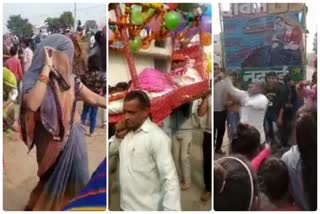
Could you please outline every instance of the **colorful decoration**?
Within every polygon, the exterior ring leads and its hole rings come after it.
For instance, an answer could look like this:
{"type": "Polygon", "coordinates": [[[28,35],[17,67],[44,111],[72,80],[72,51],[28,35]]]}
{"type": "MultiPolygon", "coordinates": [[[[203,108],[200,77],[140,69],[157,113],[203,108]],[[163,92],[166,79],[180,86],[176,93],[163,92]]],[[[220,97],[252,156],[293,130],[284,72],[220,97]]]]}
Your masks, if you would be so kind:
{"type": "Polygon", "coordinates": [[[142,37],[138,36],[136,37],[132,40],[129,41],[129,46],[131,51],[135,52],[139,50],[141,48],[142,42],[141,38],[142,37]]]}
{"type": "Polygon", "coordinates": [[[207,16],[202,16],[201,18],[201,22],[200,27],[202,31],[206,32],[211,33],[212,29],[212,22],[211,17],[207,16]]]}
{"type": "Polygon", "coordinates": [[[164,18],[165,26],[166,26],[168,30],[173,30],[177,28],[180,24],[181,20],[181,17],[179,13],[175,11],[171,11],[167,13],[166,14],[164,18]]]}
{"type": "Polygon", "coordinates": [[[152,41],[160,41],[166,39],[170,35],[173,39],[173,47],[186,46],[197,34],[200,35],[200,43],[207,46],[211,44],[211,32],[212,28],[211,13],[211,7],[207,7],[202,12],[201,8],[196,8],[191,12],[185,12],[178,9],[178,3],[131,3],[127,3],[119,10],[123,10],[117,21],[113,21],[109,20],[109,47],[123,52],[125,45],[123,42],[122,28],[125,28],[130,40],[128,43],[129,51],[138,51],[141,49],[148,49],[152,43],[152,41]]]}
{"type": "Polygon", "coordinates": [[[212,8],[210,4],[209,4],[205,10],[204,13],[204,15],[211,17],[212,17],[212,8]]]}
{"type": "Polygon", "coordinates": [[[114,39],[114,33],[109,27],[108,35],[110,36],[108,37],[110,42],[111,41],[114,39]]]}
{"type": "Polygon", "coordinates": [[[152,32],[156,32],[160,30],[161,26],[161,18],[162,20],[161,16],[153,16],[149,23],[148,23],[147,27],[149,27],[152,32]]]}
{"type": "Polygon", "coordinates": [[[131,19],[133,24],[138,25],[142,25],[144,22],[144,18],[142,16],[142,7],[140,6],[134,5],[132,6],[131,15],[131,19]]]}
{"type": "Polygon", "coordinates": [[[207,57],[207,69],[208,73],[211,73],[212,71],[212,58],[211,54],[208,54],[207,57]]]}
{"type": "Polygon", "coordinates": [[[202,31],[201,33],[200,31],[200,41],[201,45],[205,46],[209,46],[211,43],[211,39],[212,41],[211,37],[211,33],[206,32],[202,31]]]}
{"type": "Polygon", "coordinates": [[[146,5],[150,5],[152,7],[156,9],[161,9],[163,7],[163,3],[150,3],[146,5]]]}
{"type": "Polygon", "coordinates": [[[178,4],[179,3],[167,3],[167,7],[168,6],[170,10],[175,10],[177,8],[178,4]]]}
{"type": "Polygon", "coordinates": [[[142,11],[142,16],[144,20],[146,20],[153,16],[156,10],[153,8],[149,8],[147,11],[143,12],[142,11]]]}
{"type": "Polygon", "coordinates": [[[110,24],[109,27],[110,30],[115,31],[116,30],[116,26],[112,24],[110,24]]]}
{"type": "MultiPolygon", "coordinates": [[[[160,122],[170,114],[172,110],[177,108],[183,104],[203,96],[202,92],[208,90],[208,82],[207,63],[210,59],[204,56],[203,44],[207,45],[211,44],[211,32],[206,32],[201,30],[201,18],[203,14],[198,8],[194,8],[193,12],[189,14],[180,10],[174,5],[156,3],[152,4],[131,3],[124,4],[125,11],[122,3],[116,3],[114,9],[116,17],[116,21],[109,21],[109,24],[116,24],[118,33],[115,32],[115,40],[109,43],[109,47],[118,42],[124,47],[120,50],[126,59],[129,69],[133,89],[139,89],[143,85],[140,80],[141,76],[138,79],[137,71],[132,52],[149,48],[154,41],[159,41],[166,40],[171,38],[172,44],[172,60],[176,59],[184,62],[176,62],[180,66],[181,63],[185,64],[190,61],[190,67],[194,69],[187,69],[193,72],[197,72],[203,81],[193,84],[180,87],[174,87],[173,92],[152,100],[151,109],[152,117],[154,122],[160,122]],[[137,20],[132,21],[132,5],[141,6],[141,11],[136,8],[134,12],[135,16],[140,13],[144,21],[142,25],[134,24],[137,20]],[[193,37],[200,34],[201,44],[199,44],[198,36],[193,37]],[[149,9],[154,9],[153,15],[149,9]],[[195,40],[191,42],[194,37],[195,40]],[[176,58],[173,57],[177,54],[176,58]]],[[[109,121],[117,122],[124,117],[118,113],[117,115],[109,115],[109,121]]],[[[147,86],[158,86],[153,82],[149,81],[147,86]]],[[[162,79],[158,78],[158,83],[162,79]]]]}

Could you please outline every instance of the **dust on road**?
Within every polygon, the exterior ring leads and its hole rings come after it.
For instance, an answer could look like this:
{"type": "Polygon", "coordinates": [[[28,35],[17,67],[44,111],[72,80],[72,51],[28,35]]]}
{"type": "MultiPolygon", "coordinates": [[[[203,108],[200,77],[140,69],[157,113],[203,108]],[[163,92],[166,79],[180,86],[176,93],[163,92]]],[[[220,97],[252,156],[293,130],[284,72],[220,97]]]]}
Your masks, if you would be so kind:
{"type": "MultiPolygon", "coordinates": [[[[31,192],[37,183],[38,179],[37,174],[36,149],[34,148],[28,155],[26,146],[22,141],[18,139],[17,134],[13,132],[3,133],[3,151],[4,157],[3,180],[3,208],[7,211],[22,211],[28,200],[31,192]]],[[[106,133],[105,129],[99,128],[97,130],[97,135],[93,137],[86,137],[87,147],[88,151],[89,169],[91,175],[100,163],[106,156],[106,133]]],[[[98,122],[100,117],[101,119],[102,110],[98,117],[98,122]]],[[[98,125],[102,126],[99,122],[98,125]]]]}

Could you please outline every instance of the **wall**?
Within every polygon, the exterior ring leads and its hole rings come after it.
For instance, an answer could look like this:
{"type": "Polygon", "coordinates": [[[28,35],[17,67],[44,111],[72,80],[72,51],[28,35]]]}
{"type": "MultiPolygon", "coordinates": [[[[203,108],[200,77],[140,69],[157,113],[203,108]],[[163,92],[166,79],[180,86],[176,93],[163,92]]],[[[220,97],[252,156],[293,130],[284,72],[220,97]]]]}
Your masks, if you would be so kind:
{"type": "MultiPolygon", "coordinates": [[[[108,71],[108,84],[112,86],[113,86],[119,82],[127,82],[131,79],[129,70],[126,59],[125,58],[121,53],[109,52],[108,71]]],[[[134,57],[136,68],[138,74],[145,68],[150,67],[154,68],[154,60],[155,56],[146,54],[142,55],[143,54],[135,54],[134,57]]],[[[169,59],[168,62],[169,64],[169,59]]]]}

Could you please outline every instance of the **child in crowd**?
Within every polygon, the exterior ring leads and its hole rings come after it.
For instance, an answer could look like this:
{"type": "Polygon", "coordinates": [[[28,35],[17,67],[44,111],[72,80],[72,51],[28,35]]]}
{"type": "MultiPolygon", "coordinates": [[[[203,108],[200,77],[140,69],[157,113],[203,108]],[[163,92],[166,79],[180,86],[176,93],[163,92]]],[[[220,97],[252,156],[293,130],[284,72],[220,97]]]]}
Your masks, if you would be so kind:
{"type": "Polygon", "coordinates": [[[239,124],[237,128],[233,139],[231,145],[231,153],[244,155],[244,156],[250,160],[251,160],[259,153],[260,149],[260,135],[258,130],[254,127],[247,124],[239,124]]]}
{"type": "Polygon", "coordinates": [[[289,199],[289,194],[288,190],[289,184],[289,175],[288,168],[283,161],[279,159],[274,157],[270,157],[262,163],[257,173],[260,190],[267,196],[274,206],[266,209],[269,211],[303,211],[299,207],[295,206],[289,199]]]}
{"type": "Polygon", "coordinates": [[[244,156],[239,155],[235,156],[229,156],[218,159],[214,164],[214,211],[248,211],[257,210],[259,206],[258,193],[258,189],[256,176],[252,169],[248,160],[244,156]]]}

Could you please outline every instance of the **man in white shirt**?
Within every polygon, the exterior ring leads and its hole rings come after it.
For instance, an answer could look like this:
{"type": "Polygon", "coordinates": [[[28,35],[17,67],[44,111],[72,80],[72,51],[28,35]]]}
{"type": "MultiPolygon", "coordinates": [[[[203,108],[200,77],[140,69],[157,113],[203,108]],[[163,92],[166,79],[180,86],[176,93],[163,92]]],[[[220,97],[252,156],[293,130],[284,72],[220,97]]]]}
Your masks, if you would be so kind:
{"type": "Polygon", "coordinates": [[[119,169],[120,185],[120,206],[123,211],[181,211],[179,183],[175,166],[169,146],[170,140],[168,136],[155,124],[149,119],[150,109],[150,101],[147,95],[141,91],[132,91],[125,97],[123,108],[126,120],[116,125],[116,135],[111,138],[109,149],[109,157],[113,157],[118,151],[120,159],[119,169]]]}
{"type": "Polygon", "coordinates": [[[23,67],[24,67],[23,71],[26,72],[30,66],[32,62],[33,56],[33,52],[30,48],[30,46],[29,48],[30,44],[29,41],[25,40],[24,41],[23,40],[21,44],[23,51],[24,56],[23,59],[23,67]]]}
{"type": "Polygon", "coordinates": [[[251,84],[250,85],[248,91],[243,91],[238,89],[232,85],[230,78],[225,78],[226,86],[229,93],[240,101],[241,108],[240,109],[240,123],[248,124],[254,127],[259,131],[260,135],[261,143],[265,142],[264,120],[268,104],[268,98],[264,95],[265,89],[264,83],[257,81],[251,84]]]}

